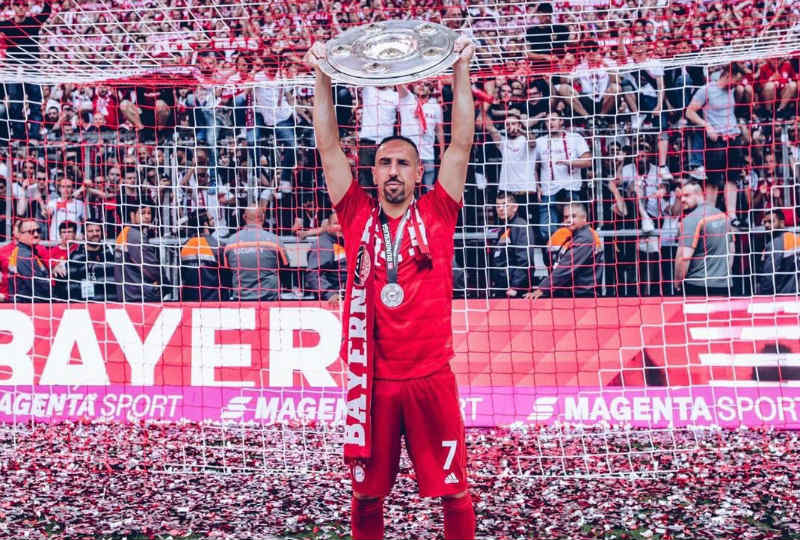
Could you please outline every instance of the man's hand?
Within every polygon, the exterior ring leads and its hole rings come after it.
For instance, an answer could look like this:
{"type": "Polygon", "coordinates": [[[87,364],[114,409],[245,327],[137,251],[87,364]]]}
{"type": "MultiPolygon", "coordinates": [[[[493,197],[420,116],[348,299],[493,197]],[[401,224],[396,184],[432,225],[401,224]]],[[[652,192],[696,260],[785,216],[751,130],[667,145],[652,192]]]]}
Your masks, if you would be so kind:
{"type": "Polygon", "coordinates": [[[518,295],[518,291],[510,288],[505,291],[505,295],[508,297],[517,297],[518,295]]]}
{"type": "Polygon", "coordinates": [[[54,276],[62,278],[66,276],[67,273],[65,263],[61,262],[52,269],[52,273],[54,276]]]}
{"type": "Polygon", "coordinates": [[[454,42],[454,52],[459,53],[459,57],[454,65],[454,69],[461,67],[468,68],[475,51],[475,45],[468,37],[461,36],[454,42]]]}
{"type": "Polygon", "coordinates": [[[713,142],[717,140],[719,136],[717,132],[711,125],[712,124],[707,124],[706,127],[706,133],[708,138],[713,142]]]}
{"type": "Polygon", "coordinates": [[[327,58],[327,51],[323,42],[317,40],[307,52],[302,61],[308,66],[320,72],[320,63],[327,58]]]}
{"type": "Polygon", "coordinates": [[[543,296],[543,292],[541,289],[537,289],[533,291],[525,294],[522,298],[531,299],[537,299],[543,296]]]}

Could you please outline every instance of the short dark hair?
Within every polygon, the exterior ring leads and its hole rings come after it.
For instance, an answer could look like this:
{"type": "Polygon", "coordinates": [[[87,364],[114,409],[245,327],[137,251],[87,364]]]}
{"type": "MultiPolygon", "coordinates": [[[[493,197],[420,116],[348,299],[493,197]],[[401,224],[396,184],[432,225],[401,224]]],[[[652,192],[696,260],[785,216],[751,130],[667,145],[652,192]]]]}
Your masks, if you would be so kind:
{"type": "Polygon", "coordinates": [[[553,8],[551,3],[549,2],[542,2],[538,4],[536,11],[538,13],[545,13],[552,14],[553,12],[553,8]]]}
{"type": "Polygon", "coordinates": [[[207,212],[203,210],[199,211],[193,212],[188,216],[187,226],[194,229],[195,228],[205,227],[210,224],[210,220],[209,216],[207,212]]]}
{"type": "Polygon", "coordinates": [[[501,199],[504,200],[508,202],[515,203],[516,201],[516,197],[513,192],[502,191],[498,191],[496,198],[496,202],[501,199]]]}
{"type": "Polygon", "coordinates": [[[66,220],[62,222],[58,226],[59,234],[67,229],[71,229],[73,232],[77,233],[78,226],[76,222],[70,220],[66,220]]]}
{"type": "Polygon", "coordinates": [[[376,154],[378,149],[387,143],[396,140],[402,141],[410,145],[414,150],[418,160],[420,159],[420,155],[417,146],[410,138],[400,135],[392,135],[382,139],[378,145],[376,149],[376,154]]]}
{"type": "Polygon", "coordinates": [[[745,76],[746,73],[741,63],[737,62],[731,62],[723,69],[723,75],[730,75],[731,77],[740,74],[745,76]]]}
{"type": "Polygon", "coordinates": [[[569,207],[576,209],[580,211],[584,217],[588,218],[588,211],[586,207],[583,203],[573,201],[568,203],[564,207],[564,212],[566,212],[566,209],[569,207]]]}

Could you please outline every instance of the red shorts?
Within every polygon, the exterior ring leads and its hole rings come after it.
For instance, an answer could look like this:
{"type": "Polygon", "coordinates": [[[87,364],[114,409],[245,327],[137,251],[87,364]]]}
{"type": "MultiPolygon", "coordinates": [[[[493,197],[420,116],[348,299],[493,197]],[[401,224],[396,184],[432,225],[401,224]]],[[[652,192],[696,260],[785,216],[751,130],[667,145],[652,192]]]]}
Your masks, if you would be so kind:
{"type": "Polygon", "coordinates": [[[351,483],[354,491],[368,497],[385,497],[390,493],[398,472],[401,449],[401,437],[405,437],[407,451],[414,466],[421,497],[435,497],[458,494],[468,488],[466,473],[466,453],[463,421],[455,378],[448,365],[430,376],[406,380],[375,380],[373,385],[372,428],[372,458],[351,465],[351,483]]]}

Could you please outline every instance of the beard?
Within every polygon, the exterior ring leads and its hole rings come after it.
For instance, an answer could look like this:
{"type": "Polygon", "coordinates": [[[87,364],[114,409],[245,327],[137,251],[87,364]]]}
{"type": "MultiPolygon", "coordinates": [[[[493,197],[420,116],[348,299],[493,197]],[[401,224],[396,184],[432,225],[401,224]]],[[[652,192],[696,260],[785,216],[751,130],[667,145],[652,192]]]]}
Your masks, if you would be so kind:
{"type": "Polygon", "coordinates": [[[405,201],[407,196],[404,184],[391,184],[392,188],[388,183],[383,185],[383,193],[385,201],[391,204],[399,204],[405,201]],[[394,188],[395,185],[399,187],[394,188]]]}

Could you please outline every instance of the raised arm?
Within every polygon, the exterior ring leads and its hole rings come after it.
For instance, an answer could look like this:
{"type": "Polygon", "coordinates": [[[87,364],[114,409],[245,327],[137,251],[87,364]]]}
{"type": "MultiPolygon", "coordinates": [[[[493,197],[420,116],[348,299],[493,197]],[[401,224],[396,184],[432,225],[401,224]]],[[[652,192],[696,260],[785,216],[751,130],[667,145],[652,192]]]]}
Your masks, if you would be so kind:
{"type": "Polygon", "coordinates": [[[324,175],[331,202],[335,205],[344,197],[353,180],[349,162],[341,147],[339,137],[339,129],[332,96],[331,79],[319,68],[319,64],[327,55],[324,43],[316,42],[305,56],[304,62],[314,68],[316,76],[313,112],[313,121],[317,147],[320,154],[324,175]]]}
{"type": "Polygon", "coordinates": [[[469,67],[475,48],[471,41],[465,38],[460,38],[456,41],[455,50],[461,53],[454,66],[453,88],[454,100],[452,115],[452,131],[451,143],[443,155],[438,180],[442,186],[455,201],[461,201],[463,193],[471,148],[474,136],[475,122],[475,112],[470,79],[469,67]]]}

